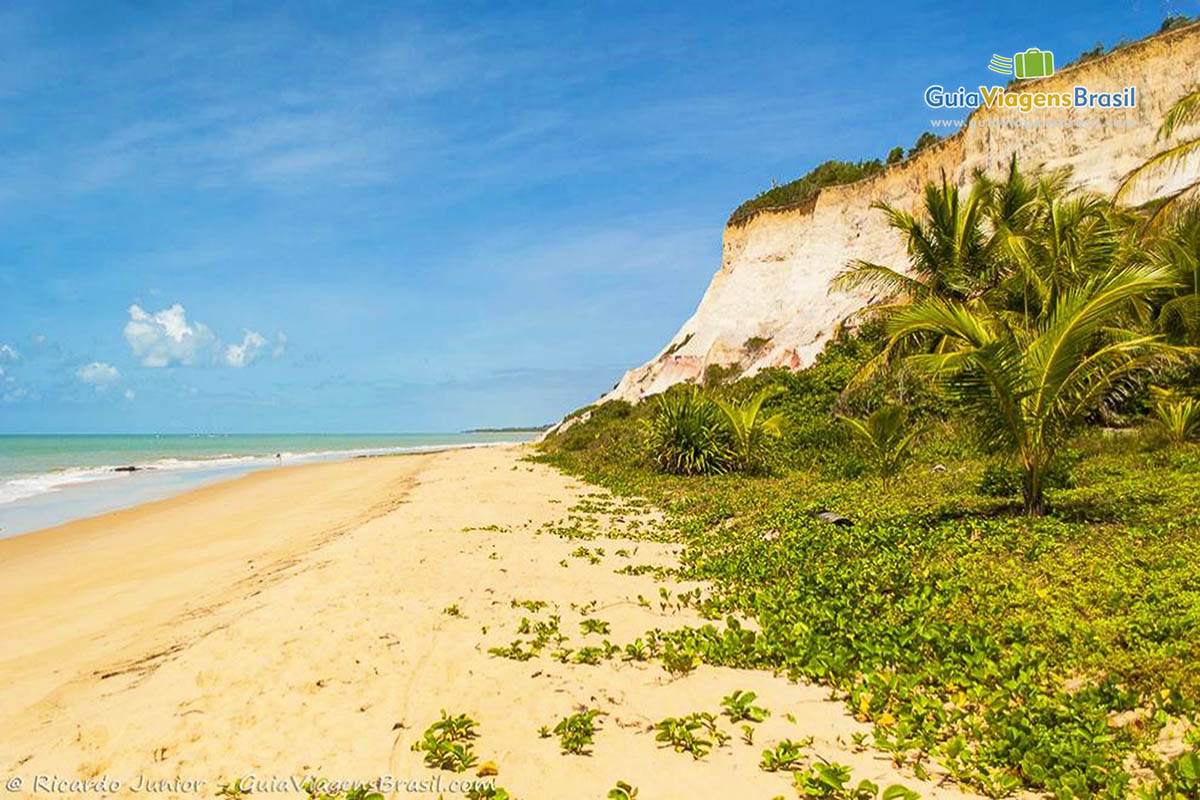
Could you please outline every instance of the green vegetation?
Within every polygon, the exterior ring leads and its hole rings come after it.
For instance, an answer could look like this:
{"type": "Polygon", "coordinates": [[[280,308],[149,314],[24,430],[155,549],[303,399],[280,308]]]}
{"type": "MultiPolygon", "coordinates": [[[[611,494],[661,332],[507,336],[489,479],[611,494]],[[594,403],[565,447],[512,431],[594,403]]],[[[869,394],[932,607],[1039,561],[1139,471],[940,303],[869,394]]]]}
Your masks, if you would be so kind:
{"type": "Polygon", "coordinates": [[[420,740],[413,744],[412,751],[424,752],[424,761],[428,767],[456,772],[464,772],[474,766],[478,760],[474,754],[472,740],[477,737],[476,727],[479,723],[465,715],[449,716],[444,709],[441,713],[441,719],[428,727],[420,740]]]}
{"type": "Polygon", "coordinates": [[[724,429],[729,441],[730,462],[733,469],[746,472],[755,472],[764,468],[770,445],[770,439],[778,438],[783,434],[787,416],[781,412],[770,415],[763,414],[761,410],[764,402],[779,391],[777,386],[757,392],[749,398],[742,401],[716,396],[714,401],[724,417],[724,429]]]}
{"type": "Polygon", "coordinates": [[[563,754],[584,755],[589,755],[596,730],[596,718],[602,714],[600,710],[592,709],[570,715],[562,720],[553,728],[553,733],[560,737],[560,746],[563,754]]]}
{"type": "Polygon", "coordinates": [[[908,427],[908,415],[902,406],[884,405],[874,411],[863,421],[844,416],[840,417],[850,435],[868,455],[885,484],[889,483],[909,459],[918,430],[908,427]]]}
{"type": "Polygon", "coordinates": [[[638,789],[625,781],[617,781],[617,785],[606,794],[607,800],[637,800],[638,796],[638,789]]]}
{"type": "Polygon", "coordinates": [[[1176,392],[1155,387],[1150,387],[1155,399],[1153,407],[1154,417],[1163,433],[1171,443],[1178,444],[1195,438],[1200,431],[1200,402],[1191,397],[1181,396],[1176,392]]]}
{"type": "Polygon", "coordinates": [[[829,800],[874,800],[879,797],[883,800],[918,800],[919,794],[901,785],[891,785],[880,794],[879,786],[868,780],[863,780],[853,787],[849,786],[851,775],[849,768],[835,762],[833,763],[820,763],[794,774],[794,782],[799,796],[803,798],[825,798],[829,800]]]}
{"type": "Polygon", "coordinates": [[[811,744],[811,739],[799,743],[784,739],[773,749],[762,750],[762,759],[760,763],[760,768],[767,772],[790,771],[799,767],[803,759],[803,750],[811,744]]]}
{"type": "Polygon", "coordinates": [[[854,163],[830,160],[818,166],[800,178],[782,185],[775,184],[752,199],[743,203],[734,211],[729,219],[729,224],[735,224],[748,218],[756,212],[764,209],[795,205],[813,200],[823,187],[851,183],[878,174],[885,166],[877,159],[854,163]]]}
{"type": "Polygon", "coordinates": [[[771,713],[765,708],[753,705],[757,697],[756,693],[736,690],[731,694],[722,699],[721,704],[723,708],[723,713],[728,716],[731,722],[748,721],[759,723],[766,719],[771,713]]]}
{"type": "MultiPolygon", "coordinates": [[[[1102,42],[1098,42],[1091,48],[1082,52],[1074,59],[1065,64],[1063,68],[1083,63],[1124,48],[1137,42],[1123,38],[1111,47],[1106,48],[1102,42]]],[[[1183,14],[1166,15],[1158,30],[1154,33],[1163,33],[1193,24],[1197,19],[1183,14]]]]}
{"type": "Polygon", "coordinates": [[[697,387],[688,387],[682,390],[664,393],[656,402],[655,412],[647,424],[650,448],[659,467],[665,472],[684,475],[703,474],[715,474],[730,471],[732,455],[720,410],[697,387]]]}
{"type": "MultiPolygon", "coordinates": [[[[1179,142],[1166,148],[1129,173],[1117,191],[1116,200],[1125,200],[1131,196],[1148,181],[1163,177],[1171,169],[1181,164],[1200,149],[1200,137],[1179,142]]],[[[1171,139],[1177,130],[1184,128],[1200,119],[1200,88],[1181,96],[1169,110],[1158,130],[1156,140],[1166,141],[1171,139]]],[[[1187,202],[1195,193],[1198,183],[1194,182],[1181,188],[1159,205],[1150,220],[1151,224],[1157,224],[1174,212],[1188,206],[1187,202]]]]}
{"type": "MultiPolygon", "coordinates": [[[[878,174],[884,170],[884,163],[877,159],[856,162],[843,162],[831,160],[821,164],[800,178],[782,185],[773,182],[771,187],[750,200],[744,201],[730,216],[727,224],[737,224],[747,219],[757,212],[766,209],[794,206],[813,200],[822,188],[852,183],[878,174]]],[[[926,130],[919,136],[912,147],[906,153],[903,147],[898,146],[889,151],[886,157],[886,164],[891,165],[912,157],[941,139],[935,134],[926,130]]]]}
{"type": "Polygon", "coordinates": [[[714,746],[723,746],[730,737],[718,728],[716,717],[709,712],[696,712],[680,718],[667,718],[654,725],[656,741],[671,747],[675,752],[688,753],[696,760],[704,758],[714,746]]]}
{"type": "MultiPolygon", "coordinates": [[[[710,389],[682,386],[611,415],[600,413],[545,443],[539,458],[627,497],[643,497],[665,511],[664,531],[685,546],[675,578],[706,582],[712,593],[695,602],[714,623],[644,633],[646,656],[679,674],[700,663],[769,670],[826,684],[857,718],[875,725],[870,742],[921,777],[935,761],[961,784],[994,797],[1030,790],[1062,797],[1194,797],[1200,739],[1194,732],[1200,691],[1200,582],[1200,451],[1186,409],[1200,382],[1188,312],[1196,304],[1194,228],[1183,208],[1176,224],[1146,225],[1154,209],[1130,211],[1094,195],[1067,191],[1063,175],[1024,176],[1014,162],[1001,180],[980,176],[966,192],[943,183],[928,187],[920,215],[883,208],[908,243],[910,265],[849,264],[839,285],[870,288],[883,298],[848,330],[839,330],[812,366],[796,373],[772,369],[710,389]],[[654,426],[664,404],[742,404],[766,391],[756,413],[786,420],[757,471],[736,473],[718,413],[704,412],[710,438],[693,437],[689,458],[662,458],[654,426]],[[885,487],[862,476],[882,466],[873,440],[899,442],[916,430],[885,487]],[[864,437],[842,419],[866,420],[890,407],[903,407],[909,419],[876,426],[893,434],[864,437]]],[[[797,791],[806,797],[876,797],[880,790],[830,763],[797,771],[797,791]]],[[[656,740],[702,758],[719,739],[701,715],[659,722],[656,740]]],[[[909,797],[904,787],[889,787],[882,796],[909,797]]],[[[771,758],[795,763],[775,746],[771,758]]]]}

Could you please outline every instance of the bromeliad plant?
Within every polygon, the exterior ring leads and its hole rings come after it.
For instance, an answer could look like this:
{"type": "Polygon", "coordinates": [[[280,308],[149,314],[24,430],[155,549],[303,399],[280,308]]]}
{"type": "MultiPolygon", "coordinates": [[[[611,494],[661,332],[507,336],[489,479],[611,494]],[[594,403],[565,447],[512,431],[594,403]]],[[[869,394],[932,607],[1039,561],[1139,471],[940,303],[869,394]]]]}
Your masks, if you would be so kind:
{"type": "Polygon", "coordinates": [[[1154,399],[1152,409],[1156,425],[1172,444],[1178,444],[1196,437],[1200,432],[1200,401],[1194,398],[1182,395],[1176,392],[1151,386],[1151,392],[1154,399]]]}
{"type": "Polygon", "coordinates": [[[648,447],[652,458],[662,472],[681,475],[718,474],[728,472],[733,467],[735,456],[721,412],[695,385],[665,392],[657,401],[654,413],[646,423],[648,447]]]}

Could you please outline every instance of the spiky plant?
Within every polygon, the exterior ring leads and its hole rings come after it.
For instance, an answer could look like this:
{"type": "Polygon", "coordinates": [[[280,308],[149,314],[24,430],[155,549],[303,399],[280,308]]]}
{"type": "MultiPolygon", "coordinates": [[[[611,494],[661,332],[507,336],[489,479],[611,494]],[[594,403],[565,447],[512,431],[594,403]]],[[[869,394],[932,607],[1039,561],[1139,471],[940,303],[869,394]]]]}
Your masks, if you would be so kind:
{"type": "Polygon", "coordinates": [[[1154,402],[1152,408],[1156,425],[1172,444],[1178,444],[1194,438],[1200,433],[1200,403],[1197,399],[1157,387],[1150,387],[1154,402]]]}
{"type": "Polygon", "coordinates": [[[873,412],[864,420],[843,416],[839,417],[853,439],[863,447],[874,464],[885,486],[889,484],[910,457],[918,431],[908,426],[908,414],[902,406],[886,405],[873,412]]]}
{"type": "Polygon", "coordinates": [[[734,464],[733,451],[721,411],[694,385],[668,391],[659,397],[653,414],[647,421],[647,442],[651,457],[663,472],[682,475],[717,474],[728,472],[734,464]]]}
{"type": "Polygon", "coordinates": [[[944,337],[950,345],[945,352],[910,356],[907,361],[943,380],[952,396],[975,415],[985,444],[1014,452],[1024,473],[1024,504],[1027,515],[1045,514],[1044,480],[1052,458],[1085,417],[1110,398],[1132,388],[1134,379],[1179,352],[1158,335],[1143,333],[1128,324],[1130,307],[1172,285],[1168,272],[1154,266],[1131,266],[1112,270],[1063,291],[1036,317],[994,312],[978,302],[970,304],[933,298],[897,311],[888,322],[889,346],[915,335],[944,337]]]}
{"type": "Polygon", "coordinates": [[[713,401],[724,417],[724,424],[729,435],[733,465],[738,469],[751,472],[761,470],[765,465],[772,440],[780,437],[784,433],[787,418],[783,411],[768,415],[762,412],[763,403],[783,391],[781,387],[770,387],[760,391],[748,399],[741,402],[718,398],[713,401]]]}

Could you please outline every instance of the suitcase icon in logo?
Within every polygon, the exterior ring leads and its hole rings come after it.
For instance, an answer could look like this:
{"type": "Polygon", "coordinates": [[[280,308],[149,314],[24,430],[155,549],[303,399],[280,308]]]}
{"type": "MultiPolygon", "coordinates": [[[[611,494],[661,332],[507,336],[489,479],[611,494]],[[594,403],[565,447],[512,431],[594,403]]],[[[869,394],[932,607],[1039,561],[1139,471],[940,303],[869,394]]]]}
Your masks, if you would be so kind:
{"type": "Polygon", "coordinates": [[[1042,51],[1036,48],[1031,48],[1023,53],[1014,54],[1014,73],[1016,78],[1023,79],[1048,77],[1054,74],[1053,52],[1048,51],[1042,51]]]}

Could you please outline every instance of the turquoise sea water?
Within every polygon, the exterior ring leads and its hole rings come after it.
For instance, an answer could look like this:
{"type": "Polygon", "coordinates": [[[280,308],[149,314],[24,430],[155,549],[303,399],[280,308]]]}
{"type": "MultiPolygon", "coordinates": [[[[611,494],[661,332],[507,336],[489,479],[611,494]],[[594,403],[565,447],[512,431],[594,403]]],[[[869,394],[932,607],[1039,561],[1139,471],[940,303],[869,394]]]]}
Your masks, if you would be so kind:
{"type": "Polygon", "coordinates": [[[535,434],[517,432],[431,434],[248,434],[174,435],[0,435],[0,538],[156,499],[257,469],[305,462],[530,440],[535,434]]]}

